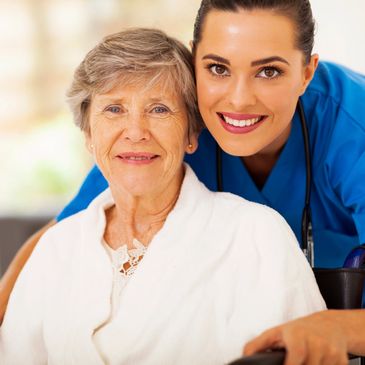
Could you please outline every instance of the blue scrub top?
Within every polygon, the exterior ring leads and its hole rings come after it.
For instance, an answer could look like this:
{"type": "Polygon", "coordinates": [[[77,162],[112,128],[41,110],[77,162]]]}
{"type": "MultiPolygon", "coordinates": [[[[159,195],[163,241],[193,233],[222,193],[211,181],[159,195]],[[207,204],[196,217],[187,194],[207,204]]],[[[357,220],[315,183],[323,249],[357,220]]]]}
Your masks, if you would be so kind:
{"type": "MultiPolygon", "coordinates": [[[[313,79],[302,98],[306,121],[309,133],[313,176],[311,200],[312,221],[315,252],[315,267],[340,267],[351,248],[365,242],[365,77],[346,68],[332,63],[320,62],[313,79]]],[[[222,167],[223,189],[252,201],[268,205],[282,214],[292,228],[299,242],[301,241],[301,216],[304,203],[306,175],[304,145],[299,116],[295,113],[289,138],[262,190],[257,188],[240,158],[223,153],[222,158],[222,167]]],[[[192,155],[187,155],[185,159],[195,171],[199,178],[211,190],[217,190],[216,154],[216,143],[208,130],[204,130],[199,137],[199,149],[192,155]]],[[[107,187],[107,183],[98,169],[94,167],[87,177],[78,194],[56,219],[60,220],[86,207],[92,199],[107,187]]]]}

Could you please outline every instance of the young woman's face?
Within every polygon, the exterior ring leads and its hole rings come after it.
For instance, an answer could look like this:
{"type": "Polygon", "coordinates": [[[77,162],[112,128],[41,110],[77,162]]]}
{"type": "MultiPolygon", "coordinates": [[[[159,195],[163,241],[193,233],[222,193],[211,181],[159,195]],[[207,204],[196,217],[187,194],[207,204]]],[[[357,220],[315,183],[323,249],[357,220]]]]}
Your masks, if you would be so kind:
{"type": "Polygon", "coordinates": [[[302,52],[295,48],[294,26],[290,19],[267,10],[228,12],[212,10],[206,17],[203,27],[201,40],[197,46],[195,60],[199,109],[206,125],[223,150],[235,156],[248,156],[258,153],[277,153],[285,143],[289,135],[291,122],[299,96],[303,94],[312,77],[318,60],[317,56],[313,56],[309,65],[304,66],[302,52]]]}

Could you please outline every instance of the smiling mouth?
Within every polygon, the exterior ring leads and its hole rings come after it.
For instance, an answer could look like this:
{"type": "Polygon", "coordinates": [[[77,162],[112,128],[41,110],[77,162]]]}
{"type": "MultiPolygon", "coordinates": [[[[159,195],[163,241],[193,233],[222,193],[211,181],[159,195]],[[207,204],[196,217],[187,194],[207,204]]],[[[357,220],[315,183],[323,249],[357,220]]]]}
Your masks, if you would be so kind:
{"type": "Polygon", "coordinates": [[[219,117],[222,121],[230,126],[235,127],[241,128],[254,126],[255,125],[260,122],[264,120],[268,116],[262,115],[247,115],[242,114],[236,115],[235,114],[233,119],[231,113],[217,113],[219,117]]]}
{"type": "Polygon", "coordinates": [[[157,157],[157,156],[150,157],[144,156],[126,156],[122,157],[119,157],[125,160],[140,161],[147,160],[151,160],[157,157]]]}
{"type": "Polygon", "coordinates": [[[143,152],[125,152],[127,153],[122,153],[117,155],[118,158],[126,162],[134,162],[138,163],[139,162],[143,162],[147,163],[159,157],[159,155],[143,152]]]}

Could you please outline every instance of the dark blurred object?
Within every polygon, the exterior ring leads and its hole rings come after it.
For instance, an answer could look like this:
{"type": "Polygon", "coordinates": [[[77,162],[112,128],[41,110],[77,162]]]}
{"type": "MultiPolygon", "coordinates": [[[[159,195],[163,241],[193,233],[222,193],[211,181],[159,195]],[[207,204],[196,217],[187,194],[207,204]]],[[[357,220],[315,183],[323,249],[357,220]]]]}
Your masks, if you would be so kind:
{"type": "Polygon", "coordinates": [[[363,269],[346,268],[332,269],[327,269],[315,268],[314,272],[319,288],[329,310],[330,309],[357,309],[362,307],[362,297],[365,275],[365,270],[363,269]]]}
{"type": "Polygon", "coordinates": [[[229,365],[282,365],[285,359],[285,350],[278,350],[276,351],[266,352],[254,354],[254,355],[241,358],[235,361],[230,363],[229,365]]]}

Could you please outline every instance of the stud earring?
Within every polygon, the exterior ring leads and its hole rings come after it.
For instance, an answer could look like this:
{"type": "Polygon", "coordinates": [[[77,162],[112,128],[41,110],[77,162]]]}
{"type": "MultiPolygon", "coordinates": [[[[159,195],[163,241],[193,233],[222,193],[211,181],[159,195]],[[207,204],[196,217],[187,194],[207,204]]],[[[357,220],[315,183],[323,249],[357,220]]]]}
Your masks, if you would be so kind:
{"type": "Polygon", "coordinates": [[[189,149],[192,149],[193,147],[194,146],[190,143],[188,146],[189,149]]]}

